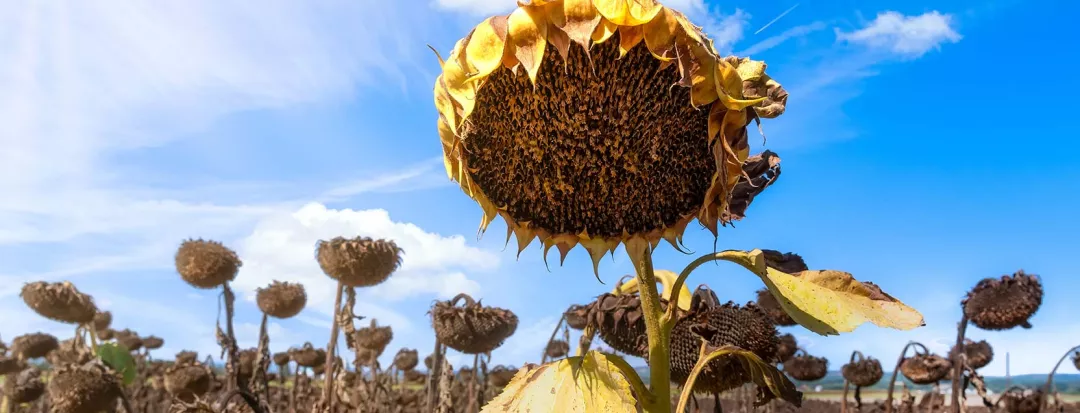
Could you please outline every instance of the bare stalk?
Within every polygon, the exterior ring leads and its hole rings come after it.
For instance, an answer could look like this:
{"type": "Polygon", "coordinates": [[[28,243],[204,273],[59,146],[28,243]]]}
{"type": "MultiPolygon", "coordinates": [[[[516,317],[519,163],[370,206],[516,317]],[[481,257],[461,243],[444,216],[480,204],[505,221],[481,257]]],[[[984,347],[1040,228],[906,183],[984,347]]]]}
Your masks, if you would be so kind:
{"type": "Polygon", "coordinates": [[[257,395],[261,394],[264,398],[267,405],[271,404],[270,398],[268,378],[266,372],[269,367],[270,360],[269,349],[269,342],[267,330],[268,315],[264,312],[260,326],[259,338],[257,352],[258,359],[255,366],[252,387],[252,391],[257,395]]]}
{"type": "Polygon", "coordinates": [[[225,303],[226,317],[226,331],[228,358],[226,368],[229,376],[227,380],[227,390],[233,390],[238,389],[238,349],[233,326],[234,308],[235,297],[227,282],[222,284],[223,292],[223,298],[225,303]]]}
{"type": "Polygon", "coordinates": [[[951,355],[952,361],[952,379],[951,384],[952,388],[951,401],[951,410],[955,413],[960,413],[961,409],[960,404],[960,398],[961,392],[966,391],[966,388],[962,388],[962,383],[961,376],[963,373],[963,366],[967,363],[966,356],[964,349],[964,340],[968,323],[968,319],[965,312],[958,324],[956,344],[951,355]]]}
{"type": "Polygon", "coordinates": [[[478,370],[479,353],[474,356],[474,361],[467,388],[468,400],[466,409],[466,413],[473,413],[477,405],[477,391],[476,386],[478,370]]]}
{"type": "Polygon", "coordinates": [[[543,350],[543,354],[541,360],[541,364],[547,363],[548,355],[547,350],[550,346],[558,332],[560,328],[565,320],[565,311],[557,323],[550,336],[548,341],[543,350]]]}
{"type": "Polygon", "coordinates": [[[322,397],[323,405],[328,411],[333,412],[333,392],[335,366],[336,362],[335,353],[339,330],[338,322],[341,309],[341,301],[345,286],[339,282],[336,291],[330,339],[327,345],[326,354],[323,392],[322,397]]]}
{"type": "Polygon", "coordinates": [[[1053,388],[1053,378],[1061,364],[1068,358],[1070,354],[1076,351],[1080,351],[1080,346],[1076,346],[1068,350],[1059,360],[1049,374],[1045,385],[1043,394],[1040,401],[1040,411],[1045,411],[1048,403],[1048,398],[1053,388]]]}
{"type": "MultiPolygon", "coordinates": [[[[841,406],[841,413],[847,413],[847,405],[848,407],[847,398],[850,384],[847,378],[845,376],[844,383],[844,387],[841,406]]],[[[862,361],[864,357],[860,351],[855,350],[850,357],[849,363],[853,363],[857,361],[862,361]]]]}
{"type": "Polygon", "coordinates": [[[428,373],[426,382],[427,392],[427,405],[429,409],[434,409],[438,402],[439,396],[439,380],[442,368],[443,354],[442,355],[443,347],[437,338],[434,351],[432,357],[432,366],[428,373]]]}
{"type": "Polygon", "coordinates": [[[885,403],[885,413],[891,413],[893,409],[892,403],[893,399],[893,395],[897,374],[901,366],[905,359],[908,349],[914,346],[916,347],[920,347],[924,353],[929,353],[925,346],[918,342],[910,341],[904,347],[901,352],[892,374],[888,389],[887,396],[885,403]]]}
{"type": "Polygon", "coordinates": [[[639,292],[646,328],[649,347],[648,353],[650,373],[650,389],[655,401],[645,406],[645,411],[651,413],[666,413],[671,411],[670,351],[669,342],[672,323],[661,323],[662,313],[661,304],[651,256],[652,250],[646,250],[642,257],[631,257],[637,264],[637,276],[639,280],[639,292]]]}

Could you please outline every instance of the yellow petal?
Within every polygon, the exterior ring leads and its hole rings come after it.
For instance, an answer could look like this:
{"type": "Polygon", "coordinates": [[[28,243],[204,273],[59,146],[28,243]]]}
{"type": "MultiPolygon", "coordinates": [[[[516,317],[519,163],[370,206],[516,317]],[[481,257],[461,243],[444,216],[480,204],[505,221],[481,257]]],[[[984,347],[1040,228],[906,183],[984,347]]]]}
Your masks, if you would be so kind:
{"type": "Polygon", "coordinates": [[[440,75],[436,80],[434,88],[434,97],[436,109],[440,116],[447,124],[450,127],[451,135],[456,128],[456,110],[446,85],[443,75],[440,75]]]}
{"type": "Polygon", "coordinates": [[[579,357],[571,357],[539,366],[529,365],[521,369],[500,394],[483,407],[481,413],[517,412],[550,413],[632,412],[637,411],[637,402],[632,394],[630,381],[619,367],[598,351],[590,351],[579,357]]]}
{"type": "Polygon", "coordinates": [[[455,148],[457,139],[444,120],[440,119],[438,122],[438,130],[443,147],[444,157],[444,165],[449,178],[453,180],[457,180],[459,171],[457,162],[453,152],[455,148]]]}
{"type": "Polygon", "coordinates": [[[736,69],[741,80],[746,81],[751,81],[756,80],[765,75],[767,65],[762,61],[758,61],[747,58],[741,58],[736,69]]]}
{"type": "Polygon", "coordinates": [[[703,44],[693,43],[690,46],[691,58],[694,64],[691,68],[691,104],[696,107],[702,106],[714,102],[718,97],[715,80],[717,59],[703,44]]]}
{"type": "Polygon", "coordinates": [[[654,0],[594,0],[594,5],[599,13],[605,18],[621,26],[636,26],[644,24],[650,21],[659,13],[663,6],[654,0]]]}
{"type": "Polygon", "coordinates": [[[596,44],[602,43],[608,40],[616,31],[619,26],[605,19],[601,19],[592,33],[591,40],[596,44]]]}
{"type": "Polygon", "coordinates": [[[626,55],[632,48],[640,43],[644,38],[644,32],[642,26],[635,26],[631,27],[619,27],[620,41],[619,49],[620,53],[620,58],[626,55]]]}
{"type": "Polygon", "coordinates": [[[470,77],[467,81],[472,81],[476,79],[485,77],[502,65],[504,49],[507,33],[507,16],[495,16],[487,19],[478,25],[471,34],[465,50],[466,57],[474,70],[470,77]]]}
{"type": "Polygon", "coordinates": [[[650,21],[643,26],[645,43],[656,59],[664,61],[669,61],[675,58],[676,35],[681,28],[674,15],[667,9],[665,8],[650,21]]]}
{"type": "Polygon", "coordinates": [[[599,24],[601,17],[594,7],[591,0],[564,0],[561,18],[563,22],[562,30],[567,33],[570,40],[583,46],[588,50],[589,42],[596,26],[599,24]]]}
{"type": "Polygon", "coordinates": [[[746,100],[742,99],[742,81],[737,72],[733,67],[724,60],[720,60],[717,65],[715,80],[718,96],[720,100],[727,108],[735,110],[741,110],[765,100],[765,98],[761,98],[746,100]]]}
{"type": "Polygon", "coordinates": [[[508,18],[509,34],[509,40],[514,46],[514,55],[526,72],[534,85],[543,58],[547,34],[547,16],[543,14],[543,7],[523,7],[515,10],[508,18]]]}
{"type": "Polygon", "coordinates": [[[463,49],[462,41],[457,46],[443,65],[443,80],[449,94],[457,104],[461,106],[461,112],[460,117],[456,121],[458,124],[470,115],[475,106],[475,100],[476,92],[475,83],[468,82],[467,69],[461,54],[463,49]]]}
{"type": "Polygon", "coordinates": [[[763,254],[759,249],[748,253],[755,266],[755,271],[787,313],[797,322],[810,330],[823,335],[833,335],[843,332],[849,332],[865,322],[870,322],[878,326],[903,330],[909,330],[925,325],[923,316],[916,310],[883,292],[876,286],[855,280],[850,273],[831,270],[818,270],[805,271],[795,274],[788,274],[765,265],[763,254]]]}

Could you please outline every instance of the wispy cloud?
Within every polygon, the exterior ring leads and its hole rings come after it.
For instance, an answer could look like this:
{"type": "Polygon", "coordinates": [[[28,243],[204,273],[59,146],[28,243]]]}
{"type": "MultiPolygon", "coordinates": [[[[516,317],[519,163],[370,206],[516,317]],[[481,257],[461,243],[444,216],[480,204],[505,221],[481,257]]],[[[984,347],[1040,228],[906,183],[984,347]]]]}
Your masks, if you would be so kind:
{"type": "Polygon", "coordinates": [[[770,49],[777,46],[790,39],[795,38],[802,37],[814,32],[827,28],[827,24],[822,21],[819,21],[808,24],[790,28],[777,35],[769,37],[752,45],[746,49],[736,53],[741,56],[752,56],[770,49]]]}
{"type": "Polygon", "coordinates": [[[962,37],[954,30],[953,16],[935,11],[928,12],[917,16],[907,16],[895,11],[886,11],[878,14],[876,18],[864,28],[851,32],[836,30],[837,38],[840,41],[864,45],[871,48],[888,51],[904,58],[917,58],[932,50],[939,49],[942,43],[957,43],[962,37]]]}
{"type": "Polygon", "coordinates": [[[778,21],[797,8],[801,3],[796,3],[795,5],[787,9],[780,14],[753,33],[756,35],[760,33],[778,21]]]}

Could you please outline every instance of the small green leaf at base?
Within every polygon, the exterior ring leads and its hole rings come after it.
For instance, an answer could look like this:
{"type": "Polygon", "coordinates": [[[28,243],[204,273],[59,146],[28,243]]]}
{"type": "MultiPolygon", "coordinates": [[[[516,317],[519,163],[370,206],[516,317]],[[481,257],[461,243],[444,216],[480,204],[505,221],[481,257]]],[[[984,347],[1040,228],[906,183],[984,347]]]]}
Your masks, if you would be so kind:
{"type": "Polygon", "coordinates": [[[135,361],[127,348],[121,345],[113,343],[104,343],[98,346],[97,353],[97,357],[104,363],[112,369],[122,375],[124,385],[129,385],[135,381],[137,373],[137,367],[135,361]]]}

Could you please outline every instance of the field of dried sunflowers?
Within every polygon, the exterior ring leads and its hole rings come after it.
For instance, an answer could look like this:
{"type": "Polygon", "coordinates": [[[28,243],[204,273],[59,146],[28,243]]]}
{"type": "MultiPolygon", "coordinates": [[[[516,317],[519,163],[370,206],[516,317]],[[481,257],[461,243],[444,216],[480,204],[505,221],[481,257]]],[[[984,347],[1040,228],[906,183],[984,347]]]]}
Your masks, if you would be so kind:
{"type": "MultiPolygon", "coordinates": [[[[501,412],[844,411],[994,411],[1021,412],[1078,411],[1055,394],[1051,373],[1045,387],[988,394],[979,370],[995,356],[990,343],[965,339],[969,324],[986,331],[1025,328],[1042,303],[1042,280],[1025,272],[979,281],[964,298],[955,347],[947,354],[933,354],[922,343],[909,342],[892,368],[886,400],[863,403],[861,389],[880,383],[886,371],[879,360],[856,351],[840,369],[846,382],[841,402],[806,400],[792,381],[817,381],[829,374],[828,360],[806,353],[791,334],[780,335],[775,327],[800,325],[820,335],[843,334],[866,322],[904,331],[923,326],[923,316],[870,282],[860,282],[844,271],[810,269],[800,255],[765,249],[714,252],[694,259],[678,273],[654,268],[651,255],[662,239],[681,251],[683,231],[695,219],[716,236],[720,227],[744,218],[749,205],[780,176],[780,156],[770,151],[750,156],[747,126],[784,114],[788,94],[766,71],[766,63],[738,57],[720,57],[709,38],[682,14],[651,0],[535,0],[521,3],[512,14],[485,19],[444,58],[433,92],[447,174],[483,210],[482,231],[497,217],[502,217],[521,251],[535,239],[558,250],[562,259],[579,244],[592,256],[595,274],[599,259],[622,246],[637,272],[591,302],[568,307],[537,363],[518,368],[492,364],[490,354],[516,331],[518,320],[512,310],[486,306],[466,294],[432,304],[429,314],[437,345],[420,360],[421,350],[400,348],[387,367],[377,361],[393,342],[393,328],[355,314],[356,289],[379,285],[395,274],[404,253],[392,240],[340,237],[319,242],[316,258],[324,273],[338,283],[327,345],[272,343],[293,348],[273,353],[266,329],[268,318],[293,318],[308,304],[304,285],[278,281],[258,290],[256,301],[263,320],[257,348],[239,349],[234,331],[235,296],[230,286],[243,261],[223,243],[198,239],[182,241],[174,257],[177,274],[193,288],[220,291],[225,316],[216,333],[223,370],[211,356],[184,351],[167,360],[149,356],[165,339],[114,328],[112,316],[69,282],[25,284],[20,297],[40,316],[74,326],[70,338],[24,332],[0,347],[0,372],[3,376],[3,413],[188,412],[501,412]],[[684,281],[697,267],[711,261],[730,261],[762,279],[757,301],[741,305],[721,300],[706,284],[689,290],[684,281]],[[918,386],[950,381],[949,401],[939,387],[917,401],[905,384],[897,391],[897,373],[918,386]],[[648,384],[619,354],[644,358],[649,366],[648,384]],[[451,351],[473,356],[471,365],[451,366],[445,356],[451,351]],[[973,388],[984,406],[969,406],[967,388],[973,388]],[[594,349],[597,338],[612,349],[594,349]]],[[[1080,370],[1080,348],[1068,350],[1053,371],[1069,359],[1080,370]]]]}

